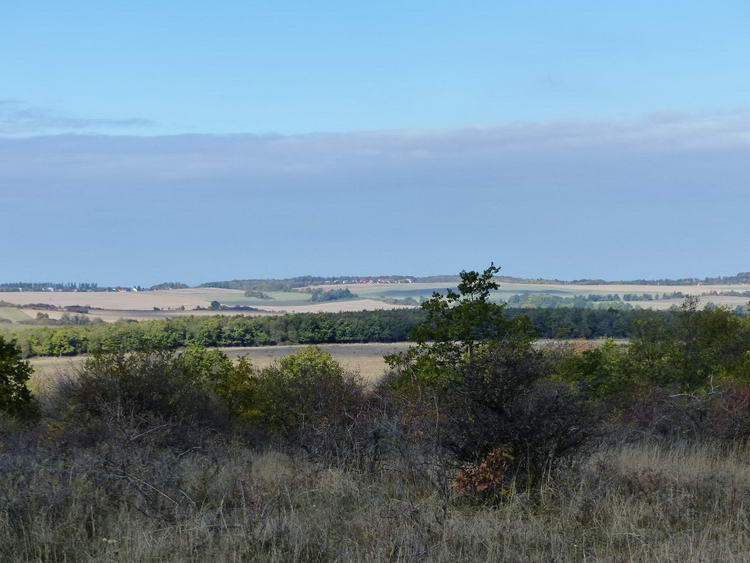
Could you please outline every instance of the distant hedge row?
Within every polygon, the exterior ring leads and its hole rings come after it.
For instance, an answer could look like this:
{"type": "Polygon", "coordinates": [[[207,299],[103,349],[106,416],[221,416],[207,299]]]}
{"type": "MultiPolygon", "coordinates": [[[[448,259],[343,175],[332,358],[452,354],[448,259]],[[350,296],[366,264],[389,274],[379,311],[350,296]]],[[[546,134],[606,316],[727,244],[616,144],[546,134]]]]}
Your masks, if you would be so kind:
{"type": "MultiPolygon", "coordinates": [[[[0,331],[7,338],[15,338],[25,357],[38,356],[64,356],[118,349],[131,351],[165,349],[172,349],[192,344],[211,347],[252,346],[283,344],[393,342],[409,340],[409,334],[424,318],[424,312],[418,308],[386,311],[303,314],[255,317],[233,316],[187,317],[137,322],[123,321],[116,323],[58,327],[36,327],[12,331],[0,331]]],[[[590,338],[605,337],[624,338],[630,336],[634,319],[651,316],[669,316],[671,312],[567,309],[506,309],[509,319],[521,315],[528,315],[541,338],[590,338]]]]}

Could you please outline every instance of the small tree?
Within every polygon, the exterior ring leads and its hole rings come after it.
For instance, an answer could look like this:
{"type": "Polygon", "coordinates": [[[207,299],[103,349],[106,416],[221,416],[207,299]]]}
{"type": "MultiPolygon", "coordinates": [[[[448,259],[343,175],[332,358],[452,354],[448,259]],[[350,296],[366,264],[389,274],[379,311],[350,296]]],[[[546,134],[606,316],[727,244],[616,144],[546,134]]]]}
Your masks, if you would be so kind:
{"type": "Polygon", "coordinates": [[[393,386],[405,392],[398,397],[403,403],[404,419],[417,426],[421,435],[429,432],[460,467],[459,485],[481,492],[485,499],[496,495],[513,480],[519,488],[532,485],[563,456],[573,453],[585,440],[588,414],[575,387],[551,381],[557,359],[552,354],[533,348],[533,327],[526,316],[510,320],[504,317],[504,305],[489,302],[489,295],[499,287],[493,278],[499,269],[492,264],[482,273],[461,271],[457,291],[449,290],[445,295],[436,293],[421,306],[427,313],[426,320],[411,334],[418,344],[406,352],[385,357],[396,376],[393,386]]]}
{"type": "Polygon", "coordinates": [[[489,301],[490,293],[499,287],[493,276],[501,270],[492,263],[483,273],[462,271],[459,275],[461,280],[457,287],[458,292],[448,288],[445,294],[436,292],[420,306],[427,314],[426,320],[410,334],[417,345],[406,352],[385,357],[386,362],[403,376],[399,378],[403,383],[406,379],[416,379],[424,382],[439,380],[453,367],[474,357],[478,350],[492,342],[513,336],[517,346],[528,347],[533,339],[533,330],[527,317],[519,317],[511,321],[504,317],[504,305],[489,301]]]}
{"type": "Polygon", "coordinates": [[[14,341],[6,341],[0,336],[0,411],[14,417],[23,418],[34,415],[37,411],[36,404],[31,392],[27,387],[27,383],[33,371],[29,362],[22,359],[20,351],[14,341]]]}

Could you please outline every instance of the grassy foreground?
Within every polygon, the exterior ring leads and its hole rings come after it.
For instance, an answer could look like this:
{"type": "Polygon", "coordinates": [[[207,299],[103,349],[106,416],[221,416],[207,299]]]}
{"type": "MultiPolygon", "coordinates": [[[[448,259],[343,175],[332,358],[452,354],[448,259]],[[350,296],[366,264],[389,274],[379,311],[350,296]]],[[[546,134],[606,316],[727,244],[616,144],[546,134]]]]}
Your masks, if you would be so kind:
{"type": "Polygon", "coordinates": [[[750,556],[750,470],[747,447],[728,450],[707,444],[697,446],[650,444],[616,446],[588,455],[555,474],[534,495],[518,494],[496,507],[479,507],[466,503],[452,486],[436,486],[437,475],[419,471],[405,458],[371,471],[330,462],[320,463],[272,450],[256,451],[213,440],[185,452],[150,447],[144,442],[101,442],[97,447],[53,457],[45,445],[14,449],[7,444],[0,456],[4,485],[0,493],[0,559],[7,561],[494,561],[746,561],[750,556]]]}

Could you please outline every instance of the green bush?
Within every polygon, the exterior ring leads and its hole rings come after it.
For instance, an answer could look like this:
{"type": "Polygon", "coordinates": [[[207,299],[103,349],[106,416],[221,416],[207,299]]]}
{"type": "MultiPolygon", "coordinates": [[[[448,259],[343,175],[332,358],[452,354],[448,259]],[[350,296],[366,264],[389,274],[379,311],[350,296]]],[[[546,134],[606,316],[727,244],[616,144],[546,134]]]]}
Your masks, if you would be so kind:
{"type": "Polygon", "coordinates": [[[253,367],[249,361],[242,360],[231,370],[225,372],[214,383],[214,389],[218,395],[227,401],[234,413],[247,422],[274,433],[288,436],[305,428],[325,424],[336,424],[344,419],[349,411],[361,402],[363,395],[362,387],[355,376],[346,373],[340,364],[327,352],[315,346],[309,346],[294,354],[284,357],[269,367],[259,370],[253,367]]]}
{"type": "Polygon", "coordinates": [[[557,377],[563,381],[578,384],[591,398],[602,399],[622,398],[635,385],[635,380],[629,376],[630,365],[627,346],[619,345],[609,338],[605,343],[600,346],[578,353],[573,352],[565,355],[561,359],[558,369],[557,377]]]}
{"type": "Polygon", "coordinates": [[[33,371],[29,362],[22,360],[20,350],[13,341],[7,341],[0,337],[0,412],[15,418],[24,418],[33,417],[37,411],[37,406],[31,392],[27,387],[27,383],[33,371]]]}
{"type": "Polygon", "coordinates": [[[750,382],[750,322],[734,314],[726,308],[709,307],[698,309],[697,298],[688,297],[679,312],[669,319],[653,317],[637,323],[629,348],[629,355],[633,373],[646,384],[660,386],[676,386],[684,392],[706,391],[725,380],[750,382]]]}
{"type": "Polygon", "coordinates": [[[87,360],[82,368],[72,377],[63,382],[58,389],[57,406],[68,416],[93,417],[110,421],[136,423],[156,419],[178,424],[196,422],[217,423],[218,408],[211,392],[211,382],[232,369],[231,361],[219,351],[192,347],[181,353],[170,351],[96,354],[87,360]]]}

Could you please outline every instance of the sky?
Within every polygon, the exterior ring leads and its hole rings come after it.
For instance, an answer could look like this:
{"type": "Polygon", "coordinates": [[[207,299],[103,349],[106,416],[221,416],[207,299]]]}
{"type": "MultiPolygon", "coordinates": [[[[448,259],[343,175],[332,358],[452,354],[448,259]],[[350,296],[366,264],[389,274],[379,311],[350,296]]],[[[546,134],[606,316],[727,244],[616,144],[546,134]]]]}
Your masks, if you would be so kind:
{"type": "Polygon", "coordinates": [[[750,4],[745,1],[608,3],[588,1],[470,2],[180,2],[39,1],[3,5],[0,20],[0,236],[6,243],[0,263],[0,281],[93,281],[110,285],[304,275],[393,274],[428,275],[483,268],[494,260],[506,274],[528,277],[625,279],[725,275],[750,270],[750,240],[746,228],[750,203],[750,4]]]}

